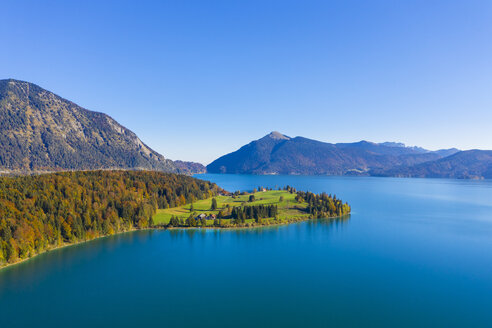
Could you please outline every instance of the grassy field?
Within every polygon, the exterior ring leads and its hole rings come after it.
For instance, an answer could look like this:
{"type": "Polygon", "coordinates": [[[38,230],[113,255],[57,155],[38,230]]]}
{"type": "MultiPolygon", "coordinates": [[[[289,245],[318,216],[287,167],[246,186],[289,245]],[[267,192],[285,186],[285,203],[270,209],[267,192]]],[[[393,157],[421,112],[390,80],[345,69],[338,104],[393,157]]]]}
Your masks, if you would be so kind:
{"type": "MultiPolygon", "coordinates": [[[[307,205],[306,203],[299,203],[295,200],[296,194],[292,194],[287,191],[276,191],[254,192],[255,201],[251,202],[248,201],[251,194],[237,196],[234,198],[231,196],[218,196],[214,198],[217,200],[217,210],[211,210],[212,198],[204,200],[197,201],[193,203],[193,211],[197,215],[202,213],[209,214],[217,214],[221,210],[225,210],[226,206],[235,207],[257,205],[277,205],[279,213],[276,222],[279,223],[290,219],[294,219],[308,218],[309,215],[303,211],[307,205]],[[280,197],[283,197],[283,201],[280,203],[280,197]]],[[[168,224],[170,219],[173,215],[183,219],[188,218],[191,214],[190,209],[191,203],[184,206],[166,209],[159,209],[153,218],[155,225],[164,225],[168,224]]],[[[213,226],[213,220],[207,220],[207,225],[213,226]]],[[[273,218],[267,219],[265,223],[272,223],[273,218]]],[[[252,223],[253,220],[247,220],[246,223],[252,223]]]]}

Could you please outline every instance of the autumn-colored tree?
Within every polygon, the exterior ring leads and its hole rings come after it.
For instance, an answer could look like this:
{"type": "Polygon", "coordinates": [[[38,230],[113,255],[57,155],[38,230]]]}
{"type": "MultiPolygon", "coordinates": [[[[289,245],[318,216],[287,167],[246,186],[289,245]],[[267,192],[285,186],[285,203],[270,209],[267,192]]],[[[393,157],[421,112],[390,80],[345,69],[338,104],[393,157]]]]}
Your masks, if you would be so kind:
{"type": "Polygon", "coordinates": [[[215,184],[186,176],[146,171],[86,171],[82,172],[67,172],[32,176],[0,177],[0,266],[29,257],[64,243],[82,241],[131,229],[153,226],[152,218],[157,208],[166,208],[178,204],[185,205],[187,200],[204,199],[217,194],[219,189],[215,184]]]}

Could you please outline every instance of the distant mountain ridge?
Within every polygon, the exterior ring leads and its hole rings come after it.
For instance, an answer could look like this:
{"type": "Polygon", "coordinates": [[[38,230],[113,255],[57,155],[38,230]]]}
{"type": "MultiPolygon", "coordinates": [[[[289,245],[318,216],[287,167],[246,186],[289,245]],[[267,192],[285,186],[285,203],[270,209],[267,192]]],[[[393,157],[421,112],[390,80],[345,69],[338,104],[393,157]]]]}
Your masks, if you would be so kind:
{"type": "MultiPolygon", "coordinates": [[[[455,148],[435,151],[431,151],[418,147],[407,147],[401,143],[388,142],[382,143],[374,143],[366,141],[331,144],[301,137],[292,138],[277,132],[273,132],[248,144],[236,151],[221,157],[207,166],[207,171],[211,173],[268,174],[342,175],[412,176],[482,178],[488,175],[488,156],[478,156],[484,163],[477,165],[477,170],[467,173],[463,167],[460,172],[452,172],[455,166],[450,161],[447,166],[445,161],[438,161],[457,155],[453,158],[469,157],[471,153],[462,152],[455,148]],[[439,172],[439,168],[448,172],[439,172]]],[[[464,158],[460,162],[467,163],[464,158]]]]}
{"type": "Polygon", "coordinates": [[[191,175],[193,174],[197,174],[206,173],[206,168],[203,164],[195,162],[191,162],[185,161],[177,160],[173,162],[177,169],[179,173],[191,175]]]}
{"type": "Polygon", "coordinates": [[[371,172],[371,175],[380,176],[412,177],[427,178],[446,178],[469,179],[492,179],[492,151],[488,150],[470,150],[459,152],[435,161],[426,162],[411,166],[403,166],[385,170],[380,170],[376,169],[371,172]]]}
{"type": "Polygon", "coordinates": [[[455,148],[430,151],[420,147],[406,147],[403,143],[393,142],[375,143],[366,141],[333,144],[300,137],[292,138],[275,131],[242,147],[238,150],[223,156],[209,164],[206,168],[201,164],[167,159],[143,143],[135,134],[105,114],[87,110],[32,83],[8,79],[0,81],[0,173],[25,173],[70,170],[118,169],[151,170],[189,174],[209,172],[215,173],[268,174],[344,175],[462,178],[475,179],[492,178],[492,151],[477,150],[461,151],[455,148]]]}
{"type": "MultiPolygon", "coordinates": [[[[87,110],[32,83],[8,79],[0,81],[0,171],[9,172],[36,172],[66,170],[119,169],[144,169],[168,172],[181,172],[174,162],[164,157],[147,146],[131,131],[121,125],[106,114],[87,110]]],[[[180,167],[187,167],[186,162],[181,162],[180,167]]]]}

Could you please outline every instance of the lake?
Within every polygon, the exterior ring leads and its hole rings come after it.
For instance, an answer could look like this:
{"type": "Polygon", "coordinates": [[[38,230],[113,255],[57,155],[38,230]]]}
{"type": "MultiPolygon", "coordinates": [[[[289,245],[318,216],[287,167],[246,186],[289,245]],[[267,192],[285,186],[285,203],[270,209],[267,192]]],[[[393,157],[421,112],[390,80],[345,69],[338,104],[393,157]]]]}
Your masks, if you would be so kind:
{"type": "Polygon", "coordinates": [[[240,230],[197,230],[143,231],[123,234],[53,251],[0,271],[0,327],[275,327],[492,327],[492,181],[342,177],[218,175],[205,174],[197,177],[213,181],[227,190],[250,190],[258,186],[273,187],[289,185],[301,190],[334,193],[352,206],[352,216],[342,219],[309,221],[285,226],[240,230]]]}

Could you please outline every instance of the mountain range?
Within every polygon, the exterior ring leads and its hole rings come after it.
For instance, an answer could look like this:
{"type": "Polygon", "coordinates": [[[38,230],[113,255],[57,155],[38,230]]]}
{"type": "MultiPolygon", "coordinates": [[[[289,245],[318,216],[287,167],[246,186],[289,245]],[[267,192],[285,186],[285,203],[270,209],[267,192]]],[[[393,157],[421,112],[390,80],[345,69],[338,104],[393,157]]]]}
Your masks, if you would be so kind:
{"type": "Polygon", "coordinates": [[[447,178],[470,179],[492,179],[492,151],[488,150],[469,150],[467,151],[461,151],[449,156],[433,161],[426,162],[411,166],[400,166],[384,170],[377,169],[371,170],[371,175],[378,176],[411,177],[425,178],[429,177],[434,178],[447,178]]]}
{"type": "Polygon", "coordinates": [[[389,176],[406,177],[463,178],[481,179],[486,178],[492,178],[492,151],[475,150],[467,151],[461,151],[455,148],[432,151],[417,147],[407,147],[403,144],[394,142],[376,143],[365,141],[350,143],[339,143],[333,144],[300,137],[291,138],[278,132],[273,132],[260,139],[252,142],[229,154],[222,156],[207,166],[207,172],[214,173],[264,174],[335,175],[389,176]]]}
{"type": "Polygon", "coordinates": [[[106,114],[88,110],[32,83],[9,79],[0,81],[0,173],[30,173],[69,170],[120,169],[151,170],[188,174],[202,173],[278,174],[329,175],[383,176],[404,177],[459,178],[479,179],[492,178],[492,151],[480,150],[461,151],[455,148],[432,151],[419,147],[408,147],[401,143],[393,142],[376,143],[365,141],[350,143],[328,143],[301,137],[292,138],[277,132],[273,132],[215,160],[206,167],[199,163],[170,160],[153,150],[141,141],[137,135],[106,114]]]}
{"type": "Polygon", "coordinates": [[[18,172],[22,173],[67,170],[122,169],[141,169],[192,174],[206,170],[201,164],[168,160],[142,142],[135,133],[121,125],[108,115],[85,109],[34,84],[11,79],[0,80],[0,172],[18,172]]]}

